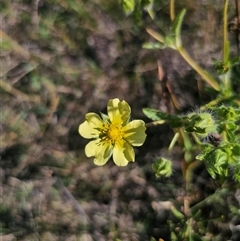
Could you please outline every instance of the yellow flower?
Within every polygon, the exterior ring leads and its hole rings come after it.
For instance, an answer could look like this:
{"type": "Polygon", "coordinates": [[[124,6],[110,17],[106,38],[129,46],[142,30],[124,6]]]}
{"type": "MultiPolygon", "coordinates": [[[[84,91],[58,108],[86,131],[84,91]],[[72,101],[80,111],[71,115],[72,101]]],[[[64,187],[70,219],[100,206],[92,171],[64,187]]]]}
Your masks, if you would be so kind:
{"type": "Polygon", "coordinates": [[[82,137],[89,139],[94,139],[87,144],[85,148],[85,152],[87,157],[95,157],[94,162],[95,164],[100,166],[105,164],[110,158],[113,154],[113,160],[117,166],[125,166],[131,161],[135,162],[135,154],[132,146],[141,146],[144,142],[146,138],[145,130],[146,130],[144,121],[140,120],[136,120],[129,122],[130,119],[131,109],[126,101],[121,101],[116,98],[109,100],[107,108],[108,115],[101,114],[102,118],[96,113],[87,113],[85,117],[86,120],[79,126],[79,132],[82,137]]]}

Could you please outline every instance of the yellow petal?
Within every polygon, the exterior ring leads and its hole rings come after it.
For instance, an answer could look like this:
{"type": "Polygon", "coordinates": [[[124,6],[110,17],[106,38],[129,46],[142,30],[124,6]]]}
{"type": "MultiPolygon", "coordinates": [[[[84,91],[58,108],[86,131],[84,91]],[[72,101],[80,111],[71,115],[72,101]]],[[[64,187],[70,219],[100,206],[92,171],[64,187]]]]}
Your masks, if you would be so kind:
{"type": "Polygon", "coordinates": [[[129,143],[134,146],[141,146],[144,142],[146,138],[145,130],[146,130],[145,124],[144,121],[140,120],[136,120],[132,121],[122,128],[122,130],[124,133],[124,139],[129,143]]]}
{"type": "Polygon", "coordinates": [[[93,113],[89,113],[85,115],[85,117],[86,121],[82,123],[79,127],[79,134],[85,138],[89,139],[92,138],[98,138],[101,130],[103,126],[103,122],[101,118],[97,114],[93,113]]]}
{"type": "Polygon", "coordinates": [[[121,143],[116,143],[113,149],[113,160],[117,166],[125,166],[129,163],[127,162],[133,161],[134,163],[135,159],[135,154],[133,149],[131,145],[130,145],[126,142],[122,141],[121,143]]]}
{"type": "Polygon", "coordinates": [[[121,101],[117,98],[109,100],[107,109],[109,118],[110,118],[111,123],[116,124],[121,124],[125,125],[129,120],[131,112],[131,109],[127,102],[123,100],[123,101],[119,102],[121,101]]]}
{"type": "Polygon", "coordinates": [[[104,142],[99,139],[91,141],[86,145],[85,149],[85,153],[87,157],[91,157],[93,156],[95,157],[94,162],[95,164],[100,166],[105,164],[108,161],[112,154],[112,147],[109,142],[104,142]]]}

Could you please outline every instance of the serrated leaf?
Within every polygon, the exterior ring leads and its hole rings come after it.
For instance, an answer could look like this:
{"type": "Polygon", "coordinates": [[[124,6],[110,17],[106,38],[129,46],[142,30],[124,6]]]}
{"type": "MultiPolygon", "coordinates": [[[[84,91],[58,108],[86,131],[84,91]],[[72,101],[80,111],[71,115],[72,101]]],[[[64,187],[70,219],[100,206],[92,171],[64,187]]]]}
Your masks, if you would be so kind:
{"type": "Polygon", "coordinates": [[[237,130],[238,128],[238,126],[232,122],[228,122],[227,124],[226,122],[226,129],[233,132],[237,130]]]}
{"type": "Polygon", "coordinates": [[[214,156],[215,162],[215,167],[217,168],[223,166],[223,165],[228,163],[228,155],[224,152],[218,149],[219,150],[216,150],[214,154],[216,155],[214,156]]]}
{"type": "Polygon", "coordinates": [[[206,160],[208,155],[213,151],[214,148],[215,147],[210,144],[207,143],[202,145],[202,150],[200,154],[196,156],[196,159],[202,161],[206,160]]]}

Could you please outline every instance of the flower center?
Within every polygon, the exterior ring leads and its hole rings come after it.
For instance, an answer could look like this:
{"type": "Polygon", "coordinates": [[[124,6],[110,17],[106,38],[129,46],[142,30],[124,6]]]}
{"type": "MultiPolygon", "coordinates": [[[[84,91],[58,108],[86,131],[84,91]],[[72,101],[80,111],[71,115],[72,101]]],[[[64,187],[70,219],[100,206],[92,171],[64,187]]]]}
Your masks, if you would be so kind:
{"type": "Polygon", "coordinates": [[[110,140],[116,141],[118,139],[122,137],[122,135],[121,128],[118,126],[114,125],[110,125],[108,132],[107,131],[107,136],[108,136],[110,140]]]}

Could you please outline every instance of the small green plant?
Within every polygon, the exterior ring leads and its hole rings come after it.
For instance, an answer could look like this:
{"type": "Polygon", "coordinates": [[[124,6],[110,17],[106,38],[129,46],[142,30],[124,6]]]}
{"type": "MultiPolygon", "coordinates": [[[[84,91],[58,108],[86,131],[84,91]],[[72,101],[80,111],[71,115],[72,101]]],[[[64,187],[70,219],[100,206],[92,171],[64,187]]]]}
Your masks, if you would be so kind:
{"type": "MultiPolygon", "coordinates": [[[[172,212],[177,214],[182,231],[176,232],[177,226],[172,223],[170,226],[172,240],[204,240],[201,231],[196,231],[202,225],[201,210],[195,211],[199,208],[210,202],[217,197],[222,200],[226,194],[226,189],[228,181],[234,181],[238,186],[240,182],[240,131],[239,127],[240,121],[240,96],[234,92],[232,84],[232,70],[234,66],[240,66],[240,57],[231,59],[229,52],[229,43],[227,39],[227,13],[228,1],[224,1],[223,22],[223,56],[221,60],[214,60],[213,62],[218,78],[214,77],[196,63],[184,47],[181,37],[181,27],[187,9],[183,9],[175,18],[174,5],[174,1],[170,0],[170,12],[171,24],[167,34],[158,33],[157,31],[147,28],[147,32],[156,40],[153,42],[144,43],[143,47],[151,50],[162,48],[170,48],[176,50],[210,87],[217,97],[198,109],[187,114],[177,114],[173,115],[154,109],[144,108],[143,112],[152,122],[145,125],[149,128],[154,125],[159,125],[166,123],[174,130],[175,134],[169,146],[169,152],[173,149],[174,145],[181,139],[181,143],[184,156],[182,171],[186,185],[186,198],[191,192],[191,177],[195,167],[198,163],[203,162],[212,179],[215,179],[219,188],[214,191],[216,192],[197,204],[192,205],[187,201],[183,214],[173,206],[172,212]]],[[[105,158],[106,160],[110,157],[113,148],[113,156],[114,160],[117,165],[122,165],[121,162],[114,157],[114,151],[118,143],[114,141],[116,132],[119,134],[124,128],[116,131],[112,131],[113,121],[107,117],[103,116],[104,124],[108,127],[93,127],[92,133],[101,132],[99,138],[109,142],[111,147],[105,146],[101,153],[108,153],[105,158]]],[[[154,14],[153,7],[154,1],[143,1],[121,0],[120,3],[127,16],[131,15],[138,20],[141,16],[142,9],[148,12],[151,18],[154,19],[154,14]]],[[[133,132],[134,142],[127,134],[128,131],[121,135],[121,140],[124,140],[127,146],[121,146],[124,157],[124,165],[128,164],[128,161],[134,161],[134,156],[130,155],[128,148],[129,144],[135,143],[135,138],[140,138],[139,144],[143,144],[145,138],[144,129],[138,120],[138,127],[133,127],[133,132]]],[[[158,178],[171,176],[173,172],[171,159],[159,156],[152,166],[152,168],[158,178]]],[[[84,133],[86,122],[80,126],[79,131],[82,136],[87,137],[84,133]]],[[[86,154],[89,156],[96,156],[92,146],[90,155],[87,147],[86,154]]],[[[121,110],[120,106],[116,106],[117,111],[121,110]]],[[[88,116],[86,116],[86,120],[89,124],[88,116]]],[[[102,125],[99,118],[96,119],[102,125]]],[[[104,165],[106,161],[100,163],[104,165]]],[[[100,145],[94,142],[94,145],[100,145]]],[[[120,111],[121,115],[125,114],[120,111]]]]}

